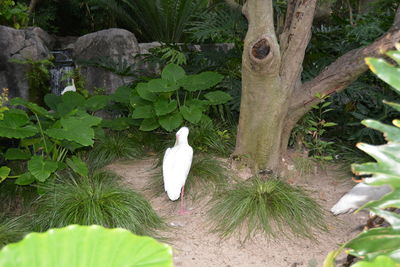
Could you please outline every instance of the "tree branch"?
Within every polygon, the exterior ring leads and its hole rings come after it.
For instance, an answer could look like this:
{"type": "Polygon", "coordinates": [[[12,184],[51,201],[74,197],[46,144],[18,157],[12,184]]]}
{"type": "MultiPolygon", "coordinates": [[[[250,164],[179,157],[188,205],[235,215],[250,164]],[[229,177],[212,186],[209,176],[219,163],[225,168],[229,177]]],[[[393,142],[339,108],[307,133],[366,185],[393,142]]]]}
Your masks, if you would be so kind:
{"type": "Polygon", "coordinates": [[[290,1],[288,4],[287,17],[285,23],[285,29],[281,36],[280,41],[282,60],[280,71],[281,79],[285,82],[284,86],[287,88],[294,88],[294,86],[297,82],[300,76],[302,69],[302,64],[306,48],[309,42],[311,35],[311,28],[317,0],[303,0],[301,1],[290,1]]]}
{"type": "Polygon", "coordinates": [[[352,50],[340,57],[323,70],[319,75],[312,80],[304,83],[304,84],[296,89],[291,98],[289,113],[295,114],[296,117],[300,116],[309,110],[311,106],[320,100],[314,96],[318,93],[326,95],[329,95],[344,89],[354,81],[364,72],[368,69],[368,68],[364,61],[364,57],[374,57],[378,56],[383,52],[394,49],[395,43],[400,40],[400,6],[397,10],[395,21],[393,25],[387,33],[371,44],[367,46],[352,50]]]}

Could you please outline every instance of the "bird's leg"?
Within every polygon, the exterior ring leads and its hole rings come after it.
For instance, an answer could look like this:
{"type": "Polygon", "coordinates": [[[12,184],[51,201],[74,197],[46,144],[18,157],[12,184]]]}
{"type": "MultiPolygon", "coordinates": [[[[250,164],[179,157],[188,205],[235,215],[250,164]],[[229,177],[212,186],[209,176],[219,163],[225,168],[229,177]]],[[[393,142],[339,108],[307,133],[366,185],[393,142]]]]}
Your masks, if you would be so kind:
{"type": "Polygon", "coordinates": [[[182,215],[190,213],[185,209],[184,204],[184,187],[183,185],[181,192],[180,207],[179,214],[182,215]]]}

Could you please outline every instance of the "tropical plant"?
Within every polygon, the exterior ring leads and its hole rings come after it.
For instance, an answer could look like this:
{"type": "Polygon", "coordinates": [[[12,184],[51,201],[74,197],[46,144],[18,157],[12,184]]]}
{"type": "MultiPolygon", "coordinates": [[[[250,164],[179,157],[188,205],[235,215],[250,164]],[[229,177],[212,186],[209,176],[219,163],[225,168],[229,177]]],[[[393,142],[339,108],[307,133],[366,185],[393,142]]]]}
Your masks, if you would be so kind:
{"type": "Polygon", "coordinates": [[[191,28],[187,29],[191,35],[191,39],[197,42],[205,42],[210,41],[214,43],[234,43],[239,46],[245,35],[247,27],[247,23],[242,14],[240,9],[235,9],[228,6],[224,3],[219,3],[206,10],[205,10],[197,15],[196,20],[191,23],[191,28]]]}
{"type": "MultiPolygon", "coordinates": [[[[391,208],[400,208],[399,200],[400,188],[400,158],[398,153],[400,150],[400,120],[393,120],[394,126],[387,125],[375,120],[363,120],[362,124],[383,133],[388,143],[376,146],[363,143],[357,144],[357,147],[374,158],[377,162],[370,162],[362,164],[352,164],[352,171],[358,175],[371,175],[371,177],[363,180],[364,183],[377,186],[388,185],[392,186],[392,191],[384,196],[379,200],[369,202],[358,210],[368,208],[373,214],[383,218],[389,223],[388,227],[373,228],[363,232],[337,250],[330,253],[325,261],[325,267],[334,266],[335,257],[345,248],[347,248],[346,252],[362,260],[353,266],[381,266],[396,267],[400,262],[399,254],[400,234],[400,218],[397,213],[384,209],[391,208]],[[375,265],[379,262],[387,265],[375,265]]],[[[371,70],[381,79],[393,87],[396,92],[400,94],[400,80],[399,75],[400,67],[393,65],[382,59],[372,58],[366,58],[366,62],[371,70]]],[[[397,45],[398,51],[392,51],[384,53],[395,62],[400,65],[400,47],[397,45]]],[[[392,102],[385,101],[385,103],[400,112],[400,104],[392,102]]]]}
{"type": "Polygon", "coordinates": [[[162,244],[149,237],[137,236],[126,230],[121,228],[109,229],[96,225],[88,226],[70,225],[70,226],[58,229],[52,229],[44,233],[30,233],[20,242],[8,245],[0,251],[0,266],[3,267],[44,267],[95,266],[99,267],[112,266],[147,266],[168,267],[172,266],[172,250],[168,245],[162,244]]]}
{"type": "Polygon", "coordinates": [[[35,204],[36,208],[35,213],[32,219],[33,228],[38,231],[45,231],[51,228],[63,227],[72,224],[89,225],[96,224],[111,228],[114,227],[121,227],[129,230],[138,235],[145,235],[156,236],[156,231],[163,228],[165,226],[162,219],[155,212],[148,201],[138,193],[131,190],[117,181],[118,177],[114,174],[102,171],[92,173],[87,177],[77,176],[70,173],[66,173],[48,184],[43,186],[45,193],[38,198],[35,204]]]}
{"type": "Polygon", "coordinates": [[[182,125],[184,120],[197,125],[202,120],[207,120],[207,116],[204,113],[208,110],[210,106],[223,104],[227,102],[231,99],[230,95],[217,89],[207,93],[203,91],[208,90],[218,84],[224,77],[216,72],[204,72],[193,75],[186,75],[184,69],[174,64],[168,64],[162,72],[161,78],[151,80],[146,83],[138,83],[135,88],[130,100],[131,105],[134,109],[132,113],[132,118],[141,120],[140,130],[146,131],[150,131],[161,127],[168,131],[172,131],[182,125]]]}
{"type": "Polygon", "coordinates": [[[0,25],[4,25],[13,27],[17,29],[27,26],[29,17],[28,16],[28,6],[22,3],[16,3],[15,1],[11,0],[3,0],[0,7],[0,25]]]}
{"type": "Polygon", "coordinates": [[[206,6],[207,0],[172,0],[151,1],[145,0],[131,1],[109,0],[101,0],[100,3],[111,12],[131,30],[142,40],[149,41],[158,41],[168,43],[175,43],[185,41],[184,30],[188,27],[189,23],[197,12],[206,6]]]}
{"type": "Polygon", "coordinates": [[[313,238],[313,230],[326,230],[326,226],[324,221],[323,210],[319,204],[307,195],[302,188],[292,186],[279,179],[274,178],[270,178],[266,180],[259,177],[252,177],[245,181],[234,184],[216,194],[210,202],[212,206],[208,214],[213,223],[212,230],[218,233],[224,238],[234,234],[236,230],[240,239],[246,240],[253,237],[258,233],[262,233],[269,237],[279,237],[292,235],[309,238],[313,238]]]}

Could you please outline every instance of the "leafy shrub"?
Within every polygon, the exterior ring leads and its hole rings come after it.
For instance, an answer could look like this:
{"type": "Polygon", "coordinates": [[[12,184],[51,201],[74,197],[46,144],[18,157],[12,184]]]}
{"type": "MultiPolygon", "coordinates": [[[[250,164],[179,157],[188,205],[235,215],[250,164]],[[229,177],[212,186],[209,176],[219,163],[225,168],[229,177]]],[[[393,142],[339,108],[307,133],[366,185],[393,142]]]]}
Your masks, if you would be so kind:
{"type": "Polygon", "coordinates": [[[239,235],[245,240],[254,236],[258,233],[262,233],[270,237],[275,237],[284,235],[289,236],[290,231],[293,235],[310,238],[313,238],[312,230],[326,230],[323,215],[323,210],[320,205],[311,198],[299,187],[294,187],[278,179],[273,178],[265,180],[258,177],[252,177],[246,181],[235,184],[219,192],[211,201],[212,207],[209,212],[209,217],[213,222],[213,231],[219,233],[221,237],[227,237],[238,231],[239,235]]]}
{"type": "Polygon", "coordinates": [[[210,89],[222,80],[223,76],[214,72],[203,72],[199,74],[191,75],[186,75],[184,70],[176,64],[168,64],[162,72],[161,78],[151,80],[146,83],[138,83],[131,97],[130,102],[134,109],[132,113],[132,118],[142,120],[140,126],[140,130],[147,131],[151,131],[160,127],[160,126],[166,130],[171,131],[181,126],[184,120],[194,124],[199,123],[202,119],[207,119],[204,113],[210,106],[222,104],[227,102],[231,99],[230,95],[220,90],[216,90],[206,93],[204,91],[210,89]]]}
{"type": "MultiPolygon", "coordinates": [[[[361,122],[368,127],[382,132],[389,143],[376,146],[363,143],[357,144],[357,147],[374,158],[377,162],[370,162],[362,164],[352,164],[352,171],[358,175],[372,175],[372,177],[364,179],[363,182],[369,185],[390,185],[393,191],[385,195],[379,200],[369,202],[359,209],[369,208],[372,213],[386,220],[391,226],[371,229],[363,232],[352,240],[346,243],[339,249],[330,253],[325,262],[325,266],[334,266],[334,258],[341,252],[343,248],[348,248],[347,253],[363,259],[353,266],[378,266],[376,264],[385,262],[388,267],[397,266],[400,262],[399,256],[400,249],[398,244],[400,244],[400,224],[399,215],[392,211],[384,210],[387,208],[400,208],[399,200],[400,188],[400,159],[399,155],[400,147],[400,120],[393,120],[394,126],[387,125],[375,120],[365,120],[361,122]]],[[[381,79],[389,84],[400,94],[400,83],[399,74],[400,68],[392,65],[382,59],[370,58],[366,58],[366,61],[372,71],[381,79]]],[[[400,64],[400,48],[399,51],[394,51],[388,52],[385,54],[398,64],[400,64]]],[[[385,101],[386,104],[399,111],[400,111],[400,104],[385,101]]]]}
{"type": "Polygon", "coordinates": [[[16,3],[15,1],[11,0],[2,0],[2,2],[0,8],[0,25],[10,26],[19,29],[23,27],[27,26],[28,22],[28,8],[29,7],[24,4],[20,3],[16,3]]]}
{"type": "Polygon", "coordinates": [[[162,244],[151,238],[147,237],[137,236],[126,230],[122,229],[107,229],[97,225],[87,226],[71,225],[67,227],[59,229],[52,229],[45,233],[32,233],[28,235],[21,241],[15,244],[11,244],[4,248],[0,252],[0,267],[6,267],[29,266],[33,267],[74,266],[95,266],[99,267],[110,266],[154,266],[163,267],[172,266],[172,252],[169,246],[162,244]]]}
{"type": "Polygon", "coordinates": [[[156,230],[164,227],[163,221],[152,208],[149,202],[142,196],[116,181],[116,175],[104,172],[96,172],[87,178],[81,177],[77,178],[67,174],[48,185],[44,186],[45,194],[41,195],[35,204],[36,210],[33,220],[34,228],[39,231],[45,231],[51,228],[63,227],[72,224],[88,225],[95,224],[101,225],[107,227],[121,227],[129,230],[139,235],[145,235],[156,236],[156,230]]]}

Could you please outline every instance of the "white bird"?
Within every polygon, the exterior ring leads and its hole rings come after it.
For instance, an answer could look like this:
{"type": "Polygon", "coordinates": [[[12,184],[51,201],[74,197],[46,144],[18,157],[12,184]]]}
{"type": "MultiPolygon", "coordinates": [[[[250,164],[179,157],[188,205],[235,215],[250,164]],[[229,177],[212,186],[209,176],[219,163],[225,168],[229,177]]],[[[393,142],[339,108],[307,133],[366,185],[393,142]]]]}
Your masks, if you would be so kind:
{"type": "Polygon", "coordinates": [[[66,86],[62,92],[61,91],[61,95],[65,94],[66,92],[71,91],[76,92],[76,88],[74,83],[74,79],[72,79],[72,85],[66,86]]]}
{"type": "Polygon", "coordinates": [[[331,208],[331,212],[336,215],[353,212],[368,202],[371,201],[380,199],[383,196],[391,191],[392,191],[391,187],[387,185],[379,186],[374,186],[368,185],[364,183],[360,183],[356,185],[347,193],[331,208]]]}
{"type": "Polygon", "coordinates": [[[163,174],[164,188],[167,193],[168,197],[173,201],[177,200],[181,196],[181,205],[180,214],[184,213],[183,205],[184,197],[184,186],[189,172],[191,167],[193,155],[193,151],[192,147],[188,143],[188,139],[189,129],[186,127],[181,127],[176,134],[176,141],[174,147],[170,148],[167,148],[163,160],[163,174]]]}

